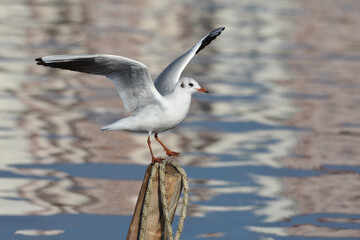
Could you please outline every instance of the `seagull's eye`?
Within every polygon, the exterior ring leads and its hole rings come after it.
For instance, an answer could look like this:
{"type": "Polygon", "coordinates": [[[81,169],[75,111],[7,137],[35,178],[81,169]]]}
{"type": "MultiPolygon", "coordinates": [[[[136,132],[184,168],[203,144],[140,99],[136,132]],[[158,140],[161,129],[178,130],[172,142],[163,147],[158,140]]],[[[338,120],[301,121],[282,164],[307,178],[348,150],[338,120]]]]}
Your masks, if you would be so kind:
{"type": "Polygon", "coordinates": [[[189,83],[189,86],[192,87],[193,87],[193,83],[189,83]]]}

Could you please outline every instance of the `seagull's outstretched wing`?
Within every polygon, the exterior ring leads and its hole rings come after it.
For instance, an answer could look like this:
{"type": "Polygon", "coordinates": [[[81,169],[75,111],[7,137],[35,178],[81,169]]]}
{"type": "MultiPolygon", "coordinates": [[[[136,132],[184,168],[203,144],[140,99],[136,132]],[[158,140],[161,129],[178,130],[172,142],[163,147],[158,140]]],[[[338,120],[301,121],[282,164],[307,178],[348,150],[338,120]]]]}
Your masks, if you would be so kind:
{"type": "Polygon", "coordinates": [[[161,96],[154,86],[148,71],[147,66],[134,60],[119,56],[111,55],[99,55],[83,54],[81,55],[58,55],[48,56],[36,59],[37,64],[54,68],[58,68],[81,72],[98,75],[103,75],[112,80],[116,86],[118,92],[124,104],[126,110],[130,112],[142,107],[151,103],[160,103],[161,96]]]}
{"type": "Polygon", "coordinates": [[[179,79],[182,72],[186,66],[194,56],[206,46],[212,42],[216,37],[220,35],[225,28],[221,27],[216,29],[212,31],[204,37],[198,42],[187,52],[176,59],[163,70],[160,74],[155,81],[155,86],[161,95],[165,95],[170,94],[173,90],[176,84],[179,79]]]}

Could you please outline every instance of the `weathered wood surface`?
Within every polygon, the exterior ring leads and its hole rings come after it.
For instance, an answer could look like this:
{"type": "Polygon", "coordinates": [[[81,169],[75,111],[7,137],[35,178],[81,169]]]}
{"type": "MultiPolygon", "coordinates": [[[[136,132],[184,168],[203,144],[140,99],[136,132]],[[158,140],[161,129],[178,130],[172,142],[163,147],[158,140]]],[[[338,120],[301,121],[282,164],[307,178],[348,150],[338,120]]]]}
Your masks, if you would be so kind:
{"type": "MultiPolygon", "coordinates": [[[[156,175],[156,179],[153,186],[148,213],[145,238],[147,240],[155,240],[166,239],[165,232],[165,226],[162,212],[161,197],[159,187],[159,175],[157,171],[156,175]]],[[[165,173],[165,186],[167,199],[169,210],[169,215],[172,222],[174,217],[176,209],[181,193],[182,185],[181,181],[182,179],[181,175],[172,165],[167,163],[165,173]]],[[[137,240],[139,235],[139,230],[141,218],[142,208],[149,179],[152,167],[152,165],[149,165],[146,171],[136,205],[132,220],[129,229],[127,236],[127,240],[137,240]]]]}

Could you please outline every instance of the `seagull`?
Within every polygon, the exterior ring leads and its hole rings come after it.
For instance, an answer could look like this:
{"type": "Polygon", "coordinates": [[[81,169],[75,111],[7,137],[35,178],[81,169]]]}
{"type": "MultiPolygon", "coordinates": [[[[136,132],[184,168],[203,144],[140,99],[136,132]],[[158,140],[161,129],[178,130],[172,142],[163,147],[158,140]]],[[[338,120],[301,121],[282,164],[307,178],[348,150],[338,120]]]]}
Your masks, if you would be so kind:
{"type": "Polygon", "coordinates": [[[153,82],[146,65],[135,60],[120,56],[100,54],[85,54],[55,55],[47,56],[35,59],[37,65],[63,69],[85,73],[98,75],[102,75],[113,81],[122,100],[125,110],[132,113],[129,117],[123,118],[109,125],[100,128],[105,131],[114,130],[118,130],[143,133],[148,133],[147,143],[149,148],[152,160],[152,165],[156,162],[162,162],[163,158],[154,156],[151,146],[150,136],[154,133],[154,138],[160,143],[168,156],[179,156],[179,152],[172,151],[163,144],[158,137],[158,134],[178,126],[185,118],[189,110],[192,93],[199,92],[209,93],[206,89],[200,86],[197,81],[191,78],[180,78],[181,73],[193,57],[214,40],[225,28],[221,27],[212,31],[195,44],[192,48],[169,64],[153,82]]]}

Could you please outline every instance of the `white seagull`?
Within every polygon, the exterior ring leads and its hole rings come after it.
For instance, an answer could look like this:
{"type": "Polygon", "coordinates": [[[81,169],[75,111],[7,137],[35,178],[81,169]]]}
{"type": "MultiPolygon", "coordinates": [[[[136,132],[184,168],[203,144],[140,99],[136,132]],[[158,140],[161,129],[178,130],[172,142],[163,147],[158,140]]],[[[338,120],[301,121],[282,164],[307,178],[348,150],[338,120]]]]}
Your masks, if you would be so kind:
{"type": "Polygon", "coordinates": [[[119,95],[123,102],[125,109],[133,114],[116,122],[101,128],[103,130],[119,130],[133,132],[148,133],[147,143],[152,157],[152,163],[160,162],[164,159],[159,157],[154,157],[151,147],[150,136],[154,133],[154,137],[162,146],[168,156],[178,156],[180,153],[172,151],[165,146],[158,138],[158,133],[174,128],[182,122],[188,113],[191,101],[191,95],[197,91],[208,93],[206,89],[201,87],[194,79],[188,78],[179,78],[182,72],[186,66],[195,55],[214,40],[226,28],[222,27],[212,31],[195,44],[190,50],[176,59],[163,70],[154,82],[152,81],[146,65],[131,59],[120,56],[111,55],[95,54],[57,55],[48,56],[35,59],[38,65],[69,70],[98,75],[102,75],[112,80],[116,87],[119,95]]]}

